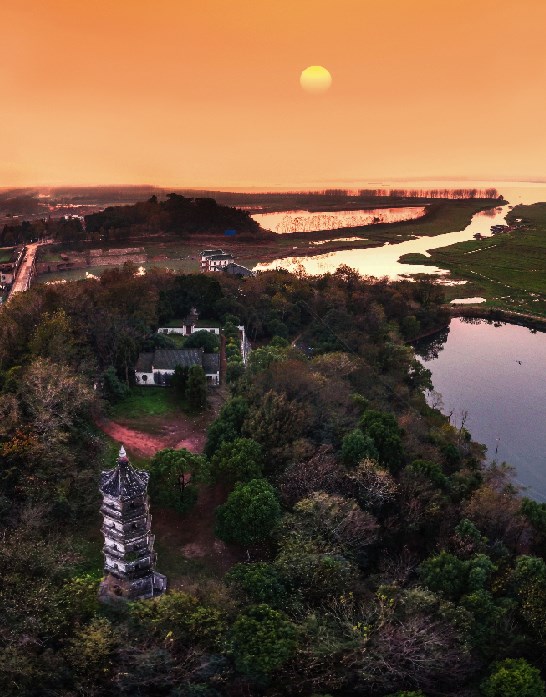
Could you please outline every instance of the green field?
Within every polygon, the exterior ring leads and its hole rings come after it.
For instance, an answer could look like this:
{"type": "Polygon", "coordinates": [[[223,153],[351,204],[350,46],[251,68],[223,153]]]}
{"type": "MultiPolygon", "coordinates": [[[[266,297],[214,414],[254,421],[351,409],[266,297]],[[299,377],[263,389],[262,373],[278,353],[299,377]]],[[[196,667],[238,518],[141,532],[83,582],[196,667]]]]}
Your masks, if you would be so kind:
{"type": "Polygon", "coordinates": [[[138,424],[141,430],[146,430],[142,427],[148,422],[159,417],[163,418],[180,414],[185,406],[177,395],[175,390],[162,387],[150,386],[133,386],[131,390],[129,396],[111,407],[110,415],[113,420],[129,425],[138,424]]]}
{"type": "Polygon", "coordinates": [[[524,220],[513,232],[499,234],[484,240],[473,240],[430,251],[430,258],[418,254],[405,255],[401,260],[405,263],[416,263],[433,265],[449,269],[453,278],[469,281],[464,286],[447,287],[447,299],[478,296],[486,298],[485,306],[546,317],[546,202],[529,206],[516,206],[506,219],[513,224],[518,217],[524,220]]]}

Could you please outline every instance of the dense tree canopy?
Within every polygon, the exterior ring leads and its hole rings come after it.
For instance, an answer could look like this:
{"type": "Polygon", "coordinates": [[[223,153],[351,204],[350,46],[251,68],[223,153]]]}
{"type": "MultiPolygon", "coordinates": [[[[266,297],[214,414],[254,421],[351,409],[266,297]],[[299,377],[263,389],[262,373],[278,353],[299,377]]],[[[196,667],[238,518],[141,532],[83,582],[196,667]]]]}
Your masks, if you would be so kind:
{"type": "MultiPolygon", "coordinates": [[[[408,339],[446,324],[441,288],[429,280],[397,283],[362,278],[348,267],[313,279],[276,270],[245,279],[223,275],[177,275],[154,271],[140,278],[131,265],[105,272],[99,280],[34,287],[0,308],[0,602],[4,612],[0,630],[0,691],[9,697],[96,695],[210,696],[355,695],[366,697],[543,696],[546,665],[546,517],[544,505],[521,497],[508,466],[485,463],[483,448],[424,401],[428,375],[418,368],[408,339]],[[161,572],[165,563],[171,586],[165,597],[109,608],[96,602],[102,567],[97,488],[99,472],[114,465],[116,446],[96,426],[128,399],[138,352],[174,346],[155,332],[165,322],[182,317],[193,307],[224,326],[230,381],[203,412],[184,416],[208,427],[203,454],[169,448],[134,463],[151,471],[150,494],[161,572]],[[254,348],[246,368],[238,353],[237,324],[244,324],[254,348]]],[[[213,204],[171,200],[167,207],[150,200],[137,215],[158,226],[164,214],[178,225],[188,211],[213,204]]],[[[203,374],[178,374],[185,401],[191,384],[196,406],[203,407],[203,374]]]]}
{"type": "Polygon", "coordinates": [[[241,233],[257,233],[261,228],[245,211],[227,206],[219,205],[211,198],[187,198],[178,194],[172,193],[167,195],[166,201],[159,201],[155,195],[147,201],[132,205],[107,207],[104,211],[85,216],[86,229],[91,233],[100,231],[104,234],[121,229],[128,228],[135,230],[140,227],[148,231],[159,230],[181,234],[216,233],[223,233],[228,229],[235,229],[241,233]]]}

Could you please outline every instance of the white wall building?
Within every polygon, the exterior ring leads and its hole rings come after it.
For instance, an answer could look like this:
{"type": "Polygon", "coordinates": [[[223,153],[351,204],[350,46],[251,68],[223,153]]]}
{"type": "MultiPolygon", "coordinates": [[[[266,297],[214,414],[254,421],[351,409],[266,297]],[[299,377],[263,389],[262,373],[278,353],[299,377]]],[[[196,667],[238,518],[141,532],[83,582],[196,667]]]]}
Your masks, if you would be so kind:
{"type": "Polygon", "coordinates": [[[202,347],[197,349],[183,349],[179,350],[163,349],[157,349],[153,352],[144,352],[140,354],[135,369],[135,380],[138,385],[149,386],[168,386],[177,366],[189,368],[196,365],[202,367],[204,371],[209,384],[215,386],[220,385],[220,353],[205,353],[202,347]]]}
{"type": "Polygon", "coordinates": [[[219,322],[212,320],[199,320],[199,315],[196,309],[192,308],[188,316],[183,319],[175,319],[163,326],[158,328],[158,333],[167,334],[180,334],[184,336],[188,336],[199,331],[205,331],[219,335],[221,327],[219,322]]]}

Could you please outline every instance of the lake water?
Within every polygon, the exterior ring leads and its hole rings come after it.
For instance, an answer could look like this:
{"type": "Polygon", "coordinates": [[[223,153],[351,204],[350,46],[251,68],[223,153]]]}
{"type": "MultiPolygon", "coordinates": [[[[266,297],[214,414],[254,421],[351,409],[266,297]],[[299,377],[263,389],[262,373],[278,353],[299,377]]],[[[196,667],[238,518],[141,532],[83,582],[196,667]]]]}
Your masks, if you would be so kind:
{"type": "Polygon", "coordinates": [[[410,206],[404,207],[381,208],[330,212],[311,212],[304,210],[296,210],[252,215],[251,217],[267,230],[282,234],[287,234],[297,232],[309,232],[366,226],[381,223],[393,223],[416,219],[422,217],[426,210],[426,206],[410,206]]]}
{"type": "Polygon", "coordinates": [[[409,274],[422,273],[448,275],[446,271],[433,266],[401,264],[397,260],[404,254],[415,252],[429,255],[427,250],[435,249],[471,239],[477,232],[484,236],[490,236],[490,226],[505,223],[505,217],[511,206],[521,203],[529,204],[546,200],[546,188],[545,184],[533,185],[510,184],[502,185],[496,184],[497,188],[509,203],[487,211],[483,211],[474,215],[470,223],[462,232],[450,232],[432,237],[422,237],[395,244],[388,244],[378,247],[363,249],[347,249],[340,251],[310,256],[294,256],[278,259],[271,262],[257,265],[254,270],[274,269],[281,267],[292,271],[301,268],[312,276],[334,271],[341,265],[347,265],[364,275],[380,277],[385,276],[392,280],[398,280],[409,274]]]}
{"type": "Polygon", "coordinates": [[[426,351],[420,357],[425,366],[431,371],[434,390],[442,395],[441,411],[446,414],[452,412],[452,424],[460,426],[463,411],[469,412],[465,425],[474,440],[487,445],[488,459],[507,462],[516,468],[518,482],[527,487],[526,495],[539,501],[546,502],[546,333],[533,333],[527,328],[505,324],[497,327],[484,321],[452,319],[446,341],[439,335],[419,346],[418,352],[426,351]]]}

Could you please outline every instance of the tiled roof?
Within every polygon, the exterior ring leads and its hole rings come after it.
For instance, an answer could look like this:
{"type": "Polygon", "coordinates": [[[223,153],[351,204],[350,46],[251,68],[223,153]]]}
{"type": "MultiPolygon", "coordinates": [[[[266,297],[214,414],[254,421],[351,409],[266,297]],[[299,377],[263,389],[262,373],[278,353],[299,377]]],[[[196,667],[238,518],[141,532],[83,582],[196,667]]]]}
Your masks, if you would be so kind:
{"type": "Polygon", "coordinates": [[[217,372],[219,369],[219,353],[204,353],[203,347],[196,349],[182,349],[178,350],[164,349],[156,349],[154,353],[142,353],[140,354],[135,368],[136,372],[150,373],[154,370],[174,370],[177,366],[188,367],[188,368],[196,365],[204,368],[206,373],[217,372]]]}
{"type": "Polygon", "coordinates": [[[123,448],[120,452],[120,456],[117,461],[117,465],[114,469],[101,472],[99,489],[102,494],[122,499],[130,499],[139,496],[145,495],[149,479],[149,472],[136,470],[131,466],[123,448]]]}
{"type": "Polygon", "coordinates": [[[224,272],[233,275],[250,276],[254,275],[252,271],[246,267],[235,263],[231,263],[226,265],[223,270],[224,272]]]}
{"type": "Polygon", "coordinates": [[[208,249],[210,250],[205,250],[201,252],[201,256],[204,257],[208,257],[212,255],[223,254],[225,250],[219,249],[208,249]]]}
{"type": "Polygon", "coordinates": [[[199,349],[184,349],[180,350],[162,349],[156,349],[153,361],[153,367],[157,370],[174,370],[176,366],[189,367],[196,365],[201,366],[202,362],[203,348],[199,349]]]}
{"type": "Polygon", "coordinates": [[[232,254],[228,253],[222,253],[220,254],[216,254],[208,256],[207,255],[207,260],[210,261],[219,260],[232,259],[234,258],[232,254]]]}
{"type": "Polygon", "coordinates": [[[136,372],[151,373],[154,355],[153,353],[144,352],[140,353],[135,367],[136,372]]]}
{"type": "Polygon", "coordinates": [[[204,353],[202,362],[203,368],[206,374],[217,373],[220,367],[220,358],[218,353],[204,353]]]}
{"type": "Polygon", "coordinates": [[[185,320],[181,319],[175,319],[162,325],[162,328],[179,328],[184,327],[187,323],[185,320]]]}

